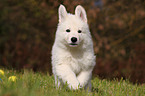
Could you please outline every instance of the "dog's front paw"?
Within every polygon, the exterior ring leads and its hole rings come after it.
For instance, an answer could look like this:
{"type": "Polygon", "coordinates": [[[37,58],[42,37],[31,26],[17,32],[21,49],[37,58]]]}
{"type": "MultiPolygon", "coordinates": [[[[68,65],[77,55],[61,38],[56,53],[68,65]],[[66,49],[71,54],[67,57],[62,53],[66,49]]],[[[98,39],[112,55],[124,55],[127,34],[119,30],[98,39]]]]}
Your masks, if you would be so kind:
{"type": "Polygon", "coordinates": [[[80,82],[76,82],[72,84],[69,84],[69,88],[75,90],[80,89],[78,88],[82,88],[79,83],[80,82]]]}

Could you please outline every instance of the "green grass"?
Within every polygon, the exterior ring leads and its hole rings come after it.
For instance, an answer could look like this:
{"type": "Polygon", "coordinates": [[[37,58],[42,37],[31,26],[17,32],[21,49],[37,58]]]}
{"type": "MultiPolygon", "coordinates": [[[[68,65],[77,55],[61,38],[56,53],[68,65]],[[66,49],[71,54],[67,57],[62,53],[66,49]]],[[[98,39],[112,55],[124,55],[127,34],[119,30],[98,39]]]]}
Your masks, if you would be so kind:
{"type": "Polygon", "coordinates": [[[49,76],[49,74],[35,73],[31,71],[24,70],[24,72],[19,72],[19,73],[14,70],[4,70],[5,74],[4,75],[0,75],[1,80],[2,78],[2,83],[0,80],[0,96],[128,96],[145,96],[145,84],[140,85],[134,84],[136,85],[131,84],[129,81],[125,80],[119,80],[121,81],[115,80],[110,81],[108,80],[100,80],[100,79],[96,77],[92,80],[92,84],[93,88],[92,87],[92,92],[88,92],[84,90],[77,90],[75,91],[64,88],[57,90],[56,89],[54,85],[54,78],[53,76],[49,76]],[[15,75],[17,78],[16,82],[13,82],[8,80],[9,76],[13,76],[11,75],[15,75]]]}

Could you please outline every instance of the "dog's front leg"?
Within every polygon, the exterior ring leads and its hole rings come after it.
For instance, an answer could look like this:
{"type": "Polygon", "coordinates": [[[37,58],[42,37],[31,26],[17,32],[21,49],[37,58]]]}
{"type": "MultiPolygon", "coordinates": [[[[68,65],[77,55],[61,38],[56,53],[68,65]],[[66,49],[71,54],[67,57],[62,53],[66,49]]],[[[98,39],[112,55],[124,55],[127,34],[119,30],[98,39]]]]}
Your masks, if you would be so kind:
{"type": "Polygon", "coordinates": [[[60,79],[64,82],[62,83],[67,83],[70,89],[75,89],[73,90],[78,89],[79,85],[79,82],[76,77],[75,73],[71,70],[69,66],[67,65],[66,65],[61,64],[57,66],[56,69],[56,74],[58,77],[60,79]]]}
{"type": "Polygon", "coordinates": [[[80,83],[80,86],[85,87],[86,90],[88,87],[90,92],[91,88],[91,81],[92,73],[92,69],[88,70],[87,71],[85,70],[81,71],[79,75],[78,74],[77,78],[80,83]]]}

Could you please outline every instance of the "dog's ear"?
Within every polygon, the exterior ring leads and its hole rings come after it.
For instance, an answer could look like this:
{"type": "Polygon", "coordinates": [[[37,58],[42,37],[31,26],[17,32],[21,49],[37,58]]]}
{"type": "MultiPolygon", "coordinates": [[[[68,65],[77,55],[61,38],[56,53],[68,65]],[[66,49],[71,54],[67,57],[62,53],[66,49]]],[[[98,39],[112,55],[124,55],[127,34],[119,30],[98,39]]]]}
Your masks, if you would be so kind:
{"type": "Polygon", "coordinates": [[[87,18],[85,9],[80,5],[78,5],[75,10],[75,15],[82,19],[84,22],[87,22],[87,18]]]}
{"type": "Polygon", "coordinates": [[[61,22],[66,18],[67,14],[66,8],[62,5],[60,5],[59,8],[58,12],[59,16],[59,22],[61,22]]]}

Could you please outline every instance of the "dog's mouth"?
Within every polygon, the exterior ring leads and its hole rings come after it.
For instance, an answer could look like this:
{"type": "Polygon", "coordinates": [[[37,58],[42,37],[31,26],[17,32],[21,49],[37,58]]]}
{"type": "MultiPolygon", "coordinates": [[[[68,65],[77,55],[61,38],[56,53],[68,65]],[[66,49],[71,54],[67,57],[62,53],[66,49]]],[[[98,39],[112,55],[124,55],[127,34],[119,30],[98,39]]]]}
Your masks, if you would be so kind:
{"type": "Polygon", "coordinates": [[[69,46],[74,47],[75,47],[79,44],[73,43],[69,43],[69,46]]]}
{"type": "Polygon", "coordinates": [[[77,45],[79,44],[71,43],[68,45],[77,45]]]}

